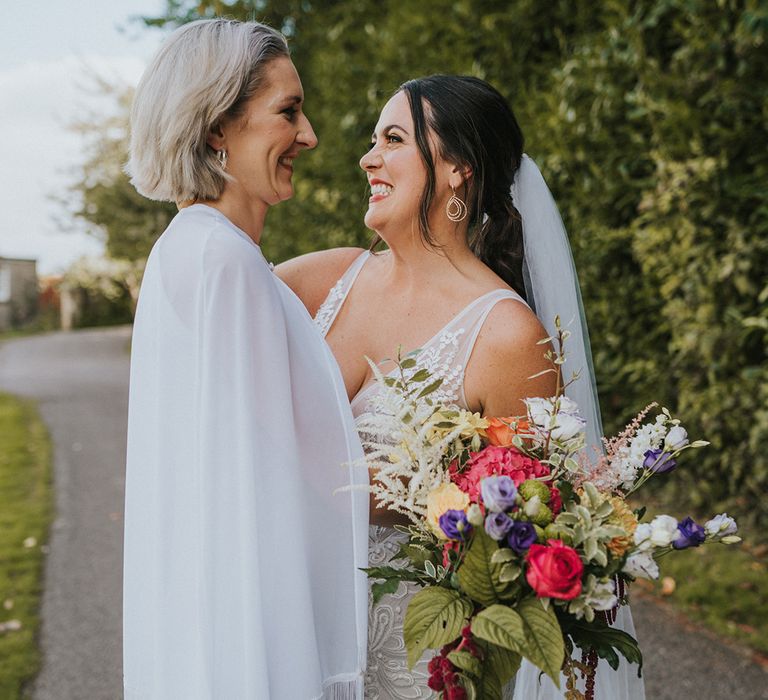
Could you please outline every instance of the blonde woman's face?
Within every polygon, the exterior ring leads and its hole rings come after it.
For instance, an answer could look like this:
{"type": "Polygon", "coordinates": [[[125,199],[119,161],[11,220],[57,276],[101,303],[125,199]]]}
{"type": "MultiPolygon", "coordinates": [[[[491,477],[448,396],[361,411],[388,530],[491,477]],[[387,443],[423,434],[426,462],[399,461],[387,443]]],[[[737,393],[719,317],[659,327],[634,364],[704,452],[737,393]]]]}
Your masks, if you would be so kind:
{"type": "Polygon", "coordinates": [[[236,119],[221,126],[228,157],[226,171],[237,180],[225,186],[242,188],[246,197],[271,205],[290,198],[293,194],[292,176],[294,160],[302,150],[316,147],[317,139],[310,123],[303,111],[303,89],[294,65],[288,57],[281,57],[271,60],[265,70],[264,81],[260,90],[246,105],[244,113],[236,119]]]}

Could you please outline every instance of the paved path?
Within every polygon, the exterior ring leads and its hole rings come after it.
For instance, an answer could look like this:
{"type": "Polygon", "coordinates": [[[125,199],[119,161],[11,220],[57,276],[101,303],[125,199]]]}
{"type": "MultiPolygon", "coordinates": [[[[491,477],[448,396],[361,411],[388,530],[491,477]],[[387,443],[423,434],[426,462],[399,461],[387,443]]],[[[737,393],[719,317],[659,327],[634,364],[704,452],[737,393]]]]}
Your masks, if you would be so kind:
{"type": "MultiPolygon", "coordinates": [[[[9,341],[0,346],[0,389],[36,399],[53,438],[57,511],[46,566],[42,637],[44,665],[34,689],[35,700],[118,700],[121,696],[121,554],[125,434],[127,395],[129,330],[122,328],[40,336],[9,341]]],[[[646,657],[647,700],[768,700],[768,674],[743,652],[690,625],[670,609],[638,596],[633,605],[639,638],[646,657]]]]}

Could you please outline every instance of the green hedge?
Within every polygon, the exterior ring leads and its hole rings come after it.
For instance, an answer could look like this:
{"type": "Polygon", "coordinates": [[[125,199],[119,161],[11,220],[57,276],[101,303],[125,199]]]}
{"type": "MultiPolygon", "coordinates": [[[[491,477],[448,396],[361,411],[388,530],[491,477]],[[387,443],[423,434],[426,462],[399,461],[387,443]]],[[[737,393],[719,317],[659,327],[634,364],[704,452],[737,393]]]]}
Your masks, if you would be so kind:
{"type": "Polygon", "coordinates": [[[295,199],[270,213],[264,248],[275,261],[321,247],[364,243],[369,239],[361,221],[366,193],[358,164],[382,104],[402,80],[434,72],[475,74],[491,81],[510,99],[527,136],[527,151],[536,159],[554,191],[571,235],[590,323],[607,432],[614,432],[651,400],[660,401],[682,417],[692,433],[714,444],[670,481],[668,496],[693,509],[731,508],[742,520],[768,524],[768,461],[761,447],[768,437],[768,283],[768,46],[768,3],[764,0],[619,0],[487,1],[453,0],[338,0],[319,3],[290,0],[240,2],[169,0],[166,15],[149,22],[161,26],[215,14],[264,20],[288,33],[307,97],[306,109],[321,140],[318,149],[298,162],[295,199]]]}

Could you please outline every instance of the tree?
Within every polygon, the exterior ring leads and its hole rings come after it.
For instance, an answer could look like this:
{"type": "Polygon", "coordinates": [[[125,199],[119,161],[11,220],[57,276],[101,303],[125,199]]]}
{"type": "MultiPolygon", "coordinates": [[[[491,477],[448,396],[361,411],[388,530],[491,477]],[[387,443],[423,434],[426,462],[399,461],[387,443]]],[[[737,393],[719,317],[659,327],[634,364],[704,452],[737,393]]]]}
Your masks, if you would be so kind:
{"type": "Polygon", "coordinates": [[[114,259],[140,261],[145,259],[158,235],[165,229],[177,210],[176,205],[147,200],[134,189],[123,169],[128,157],[130,103],[133,97],[133,89],[120,85],[111,85],[96,77],[97,86],[101,93],[114,100],[115,112],[109,115],[99,115],[73,124],[72,129],[81,134],[85,145],[86,159],[78,168],[70,192],[70,198],[66,203],[72,216],[85,223],[92,234],[104,240],[107,254],[114,259]]]}

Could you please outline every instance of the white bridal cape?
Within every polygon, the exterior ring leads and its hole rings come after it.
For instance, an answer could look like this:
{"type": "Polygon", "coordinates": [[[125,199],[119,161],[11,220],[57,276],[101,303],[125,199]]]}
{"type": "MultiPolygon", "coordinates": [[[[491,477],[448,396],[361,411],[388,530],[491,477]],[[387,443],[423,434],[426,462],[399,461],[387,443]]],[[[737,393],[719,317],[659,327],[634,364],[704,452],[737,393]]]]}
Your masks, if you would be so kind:
{"type": "Polygon", "coordinates": [[[368,494],[364,491],[333,492],[367,478],[366,470],[347,466],[362,455],[342,380],[334,359],[300,301],[271,271],[258,246],[216,210],[199,204],[180,211],[154,247],[147,264],[133,333],[128,439],[124,571],[124,683],[126,700],[362,700],[366,651],[367,580],[359,568],[367,565],[368,494]]]}

